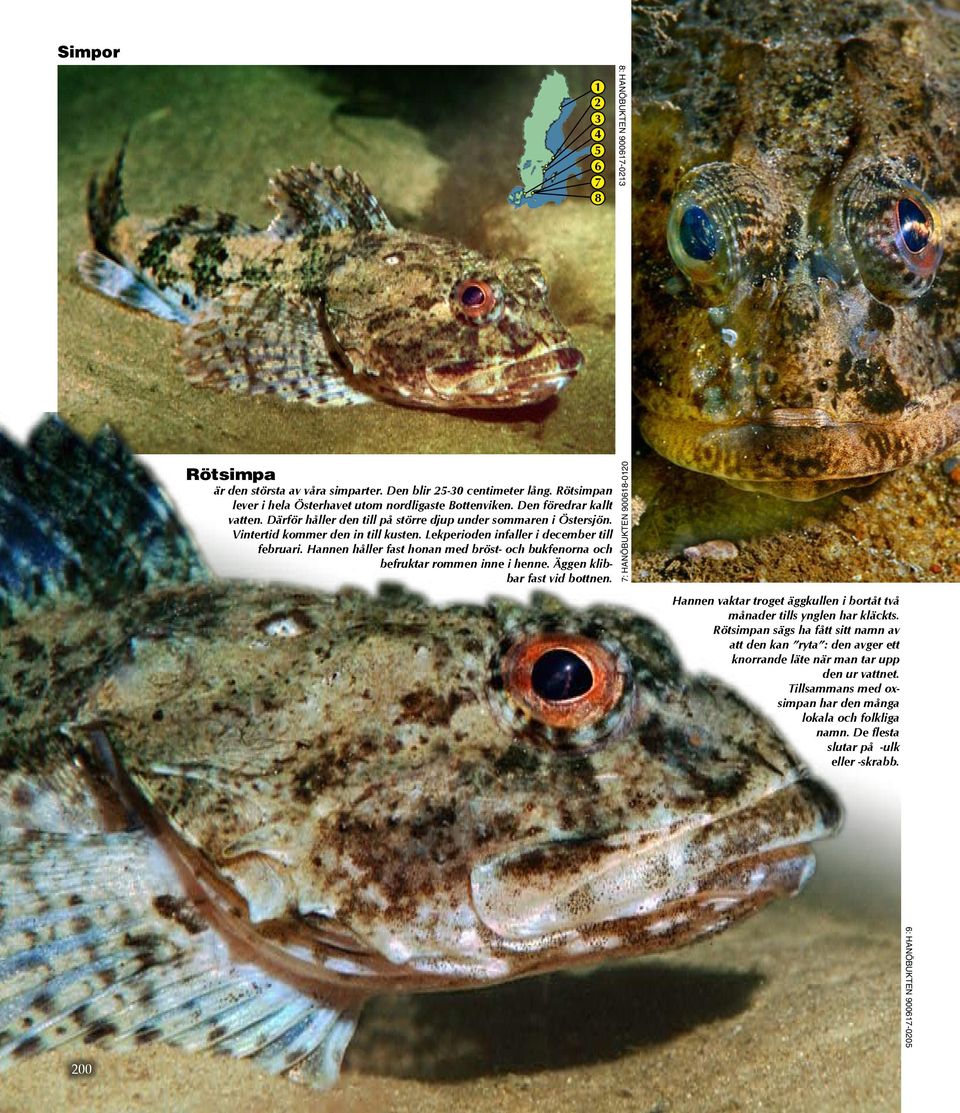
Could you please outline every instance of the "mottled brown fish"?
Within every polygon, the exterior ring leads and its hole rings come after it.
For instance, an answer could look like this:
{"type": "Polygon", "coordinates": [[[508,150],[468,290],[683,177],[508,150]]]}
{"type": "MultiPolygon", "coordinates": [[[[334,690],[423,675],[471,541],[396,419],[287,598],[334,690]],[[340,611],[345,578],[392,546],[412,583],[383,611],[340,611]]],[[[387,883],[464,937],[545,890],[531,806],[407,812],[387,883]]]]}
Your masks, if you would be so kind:
{"type": "Polygon", "coordinates": [[[37,428],[26,451],[0,438],[0,1066],[74,1039],[121,1050],[156,1040],[248,1058],[263,1068],[320,1086],[333,1082],[362,1003],[377,993],[486,985],[544,971],[683,945],[710,935],[803,886],[815,868],[810,842],[838,830],[840,806],[761,717],[720,682],[686,675],[666,637],[654,624],[615,606],[574,610],[547,596],[436,608],[399,588],[326,594],[211,578],[164,497],[115,437],[105,432],[88,444],[52,418],[37,428]]]}
{"type": "Polygon", "coordinates": [[[319,406],[358,404],[376,400],[436,410],[495,409],[527,406],[550,399],[576,375],[584,358],[549,308],[547,283],[535,261],[491,259],[460,244],[418,232],[396,230],[357,173],[314,166],[279,171],[270,184],[269,200],[277,214],[266,229],[257,229],[226,213],[208,213],[186,205],[165,221],[127,217],[121,186],[123,149],[102,182],[90,181],[88,221],[94,249],[81,254],[77,267],[84,282],[106,296],[182,326],[181,352],[189,380],[210,387],[319,406]]]}
{"type": "Polygon", "coordinates": [[[652,448],[681,466],[721,477],[736,486],[805,501],[934,456],[960,438],[960,27],[957,13],[932,4],[890,0],[838,4],[807,0],[686,0],[677,4],[634,0],[634,384],[639,429],[652,448]]]}

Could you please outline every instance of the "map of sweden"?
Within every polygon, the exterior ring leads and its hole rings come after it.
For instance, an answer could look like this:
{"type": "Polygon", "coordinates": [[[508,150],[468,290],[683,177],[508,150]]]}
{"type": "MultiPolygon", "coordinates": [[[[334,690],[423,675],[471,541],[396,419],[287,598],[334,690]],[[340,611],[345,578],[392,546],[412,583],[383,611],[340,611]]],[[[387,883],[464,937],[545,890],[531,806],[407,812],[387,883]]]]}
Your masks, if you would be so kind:
{"type": "Polygon", "coordinates": [[[566,78],[555,70],[542,80],[530,114],[525,121],[523,129],[524,149],[517,166],[522,186],[514,188],[508,196],[508,201],[516,207],[525,204],[533,208],[551,201],[558,203],[566,198],[566,179],[578,173],[576,158],[571,152],[564,153],[562,160],[566,170],[557,169],[552,175],[548,173],[551,163],[564,143],[563,126],[573,109],[575,102],[570,99],[566,78]],[[550,189],[550,195],[539,190],[550,189]]]}

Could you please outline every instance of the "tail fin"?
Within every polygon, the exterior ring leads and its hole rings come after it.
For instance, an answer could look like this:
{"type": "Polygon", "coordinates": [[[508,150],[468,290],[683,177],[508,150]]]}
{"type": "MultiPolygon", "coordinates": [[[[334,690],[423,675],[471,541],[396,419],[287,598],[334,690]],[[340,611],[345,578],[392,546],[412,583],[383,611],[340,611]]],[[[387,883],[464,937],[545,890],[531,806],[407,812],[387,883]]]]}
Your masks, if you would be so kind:
{"type": "Polygon", "coordinates": [[[179,289],[159,290],[148,276],[125,260],[118,257],[112,242],[115,226],[127,213],[123,195],[122,177],[128,134],[124,138],[112,164],[101,181],[95,173],[88,183],[87,222],[95,250],[82,252],[78,260],[78,270],[85,284],[105,295],[138,310],[143,310],[163,319],[185,324],[193,320],[179,289]]]}
{"type": "Polygon", "coordinates": [[[11,624],[21,614],[53,597],[71,596],[107,604],[150,586],[201,581],[209,574],[195,546],[159,487],[112,430],[104,429],[88,444],[53,414],[36,426],[25,449],[19,448],[0,432],[0,626],[11,624]]]}
{"type": "Polygon", "coordinates": [[[107,297],[117,300],[131,308],[148,312],[160,319],[174,321],[181,324],[190,324],[194,318],[188,310],[183,308],[183,295],[174,287],[162,292],[154,287],[144,275],[125,264],[119,263],[97,251],[83,251],[77,261],[79,274],[86,285],[107,297]]]}

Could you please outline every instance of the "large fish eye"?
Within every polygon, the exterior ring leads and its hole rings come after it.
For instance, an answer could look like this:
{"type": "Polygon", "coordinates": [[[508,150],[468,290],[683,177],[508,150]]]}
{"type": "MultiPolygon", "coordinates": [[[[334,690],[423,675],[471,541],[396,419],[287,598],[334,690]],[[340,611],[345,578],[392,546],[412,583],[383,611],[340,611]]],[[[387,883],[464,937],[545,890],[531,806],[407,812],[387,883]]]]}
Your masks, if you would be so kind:
{"type": "Polygon", "coordinates": [[[922,255],[930,243],[933,232],[933,218],[930,210],[908,197],[903,197],[896,204],[896,220],[898,231],[898,246],[910,256],[916,258],[922,255]]]}
{"type": "Polygon", "coordinates": [[[667,246],[674,261],[691,283],[714,295],[716,300],[733,288],[750,266],[755,266],[761,253],[756,250],[762,229],[771,209],[764,187],[752,172],[735,164],[718,162],[706,164],[688,173],[680,182],[674,196],[667,224],[667,246]]]}
{"type": "Polygon", "coordinates": [[[842,213],[846,237],[864,285],[878,301],[894,304],[919,297],[931,287],[943,253],[942,227],[938,207],[921,189],[898,176],[895,168],[884,163],[865,168],[854,178],[843,194],[842,213]]]}
{"type": "Polygon", "coordinates": [[[538,697],[548,702],[560,702],[581,697],[593,689],[594,681],[593,673],[585,660],[573,651],[563,648],[547,650],[532,667],[530,677],[531,687],[538,697]]]}
{"type": "Polygon", "coordinates": [[[687,193],[680,193],[675,200],[668,219],[667,232],[667,245],[674,262],[693,284],[705,287],[725,287],[730,273],[730,254],[731,238],[729,232],[710,212],[708,206],[687,193]]]}
{"type": "Polygon", "coordinates": [[[477,278],[470,278],[460,282],[454,290],[454,302],[461,313],[471,320],[479,320],[487,317],[497,305],[499,300],[493,287],[487,281],[477,278]]]}
{"type": "Polygon", "coordinates": [[[680,218],[677,237],[680,249],[687,258],[701,262],[708,262],[716,256],[718,248],[718,230],[713,220],[705,210],[698,205],[690,205],[683,212],[680,218]]]}
{"type": "Polygon", "coordinates": [[[615,707],[623,692],[624,678],[613,653],[598,641],[577,633],[534,634],[516,643],[508,652],[504,662],[503,673],[508,694],[528,710],[534,718],[548,726],[571,730],[591,724],[605,716],[615,707]]]}

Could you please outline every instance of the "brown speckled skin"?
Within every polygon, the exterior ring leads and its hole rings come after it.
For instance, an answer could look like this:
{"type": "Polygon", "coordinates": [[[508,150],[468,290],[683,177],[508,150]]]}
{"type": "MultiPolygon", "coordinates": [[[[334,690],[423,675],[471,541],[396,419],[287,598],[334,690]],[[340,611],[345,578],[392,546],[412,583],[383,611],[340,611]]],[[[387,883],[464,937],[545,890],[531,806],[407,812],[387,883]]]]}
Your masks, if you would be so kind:
{"type": "MultiPolygon", "coordinates": [[[[98,244],[105,253],[176,301],[181,295],[191,321],[183,332],[182,352],[189,380],[218,389],[263,394],[306,405],[337,405],[374,399],[425,409],[503,409],[539,403],[555,395],[582,367],[583,357],[549,307],[547,282],[534,260],[493,259],[454,241],[390,227],[373,197],[356,175],[312,169],[287,171],[284,182],[314,173],[341,174],[334,181],[362,207],[375,207],[380,215],[372,224],[333,230],[295,224],[258,231],[227,214],[203,214],[188,206],[165,221],[126,217],[109,226],[98,244]],[[465,314],[456,296],[462,283],[485,281],[496,299],[495,309],[479,319],[465,314]]],[[[290,198],[275,181],[270,199],[280,213],[290,198]]]]}
{"type": "Polygon", "coordinates": [[[707,0],[667,4],[634,2],[634,386],[639,429],[650,444],[677,464],[723,477],[736,485],[798,499],[811,499],[936,454],[960,436],[960,21],[930,5],[893,0],[847,3],[783,0],[754,4],[707,0]],[[844,192],[859,174],[871,187],[885,167],[924,190],[939,210],[945,251],[932,287],[919,298],[884,305],[869,292],[853,258],[841,213],[844,192]],[[709,162],[731,162],[761,183],[767,199],[760,215],[729,202],[738,220],[753,223],[755,238],[745,260],[743,283],[727,296],[710,298],[690,286],[667,252],[666,224],[676,187],[684,173],[709,162]],[[721,326],[737,333],[734,344],[724,343],[721,326]]]}
{"type": "Polygon", "coordinates": [[[49,830],[94,831],[125,826],[132,808],[173,836],[195,868],[231,894],[229,900],[265,939],[312,950],[319,978],[364,995],[385,990],[500,980],[621,951],[635,953],[688,942],[728,924],[802,884],[813,865],[807,843],[836,829],[840,810],[828,791],[809,778],[781,738],[737,696],[716,682],[686,676],[664,635],[648,621],[613,607],[576,612],[545,596],[527,607],[504,601],[437,609],[398,589],[321,595],[277,587],[221,583],[153,589],[106,613],[76,604],[43,609],[0,633],[0,823],[49,830]],[[499,664],[515,640],[540,631],[568,631],[599,640],[618,662],[624,693],[608,713],[574,737],[532,720],[502,679],[499,664]],[[601,888],[620,856],[636,863],[649,904],[612,918],[601,888]],[[324,963],[348,955],[364,975],[324,963]],[[771,876],[758,885],[756,869],[765,862],[771,876]]]}

